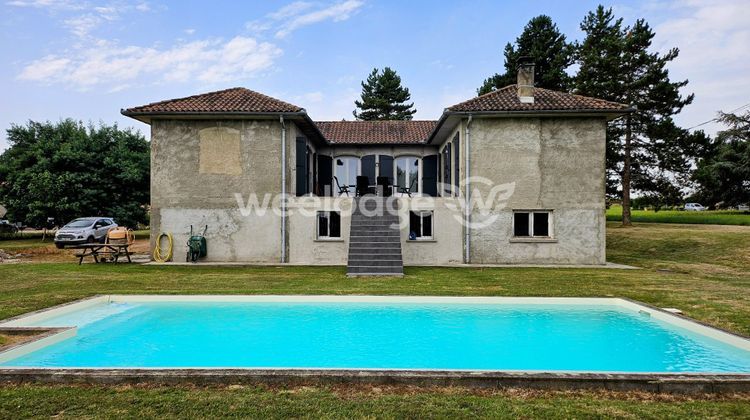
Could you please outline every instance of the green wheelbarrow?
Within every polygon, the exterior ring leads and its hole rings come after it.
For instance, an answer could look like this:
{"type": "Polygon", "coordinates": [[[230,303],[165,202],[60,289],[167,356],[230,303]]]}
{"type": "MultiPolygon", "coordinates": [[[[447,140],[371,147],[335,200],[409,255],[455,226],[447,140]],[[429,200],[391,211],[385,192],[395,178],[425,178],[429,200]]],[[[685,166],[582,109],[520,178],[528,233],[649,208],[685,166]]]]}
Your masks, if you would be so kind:
{"type": "Polygon", "coordinates": [[[207,245],[205,236],[208,226],[206,225],[202,233],[194,235],[193,231],[193,227],[191,224],[190,229],[190,234],[189,238],[187,242],[187,250],[186,261],[195,263],[198,259],[207,256],[207,245]]]}

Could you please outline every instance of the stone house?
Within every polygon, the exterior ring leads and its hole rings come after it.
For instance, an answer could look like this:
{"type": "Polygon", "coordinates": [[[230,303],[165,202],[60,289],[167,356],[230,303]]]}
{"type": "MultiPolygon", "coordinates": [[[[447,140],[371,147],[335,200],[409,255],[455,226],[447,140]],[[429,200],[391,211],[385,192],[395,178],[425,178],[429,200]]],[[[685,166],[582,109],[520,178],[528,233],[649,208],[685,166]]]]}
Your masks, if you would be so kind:
{"type": "Polygon", "coordinates": [[[627,105],[534,87],[532,64],[519,67],[518,83],[446,108],[438,121],[313,121],[303,108],[241,87],[128,108],[121,113],[151,125],[151,245],[160,232],[173,233],[176,259],[180,259],[190,226],[207,226],[208,260],[232,262],[348,265],[350,274],[401,274],[403,265],[514,264],[605,264],[605,122],[632,111],[627,105]],[[368,199],[377,207],[392,210],[376,214],[357,204],[368,199]]]}

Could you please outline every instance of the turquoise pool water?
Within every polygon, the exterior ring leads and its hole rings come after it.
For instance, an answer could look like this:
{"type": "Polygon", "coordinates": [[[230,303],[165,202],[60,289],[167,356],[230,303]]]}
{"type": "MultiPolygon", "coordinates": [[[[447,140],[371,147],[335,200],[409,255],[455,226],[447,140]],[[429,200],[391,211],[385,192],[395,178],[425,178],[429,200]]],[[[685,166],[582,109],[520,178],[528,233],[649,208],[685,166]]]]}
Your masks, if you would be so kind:
{"type": "Polygon", "coordinates": [[[79,326],[77,336],[6,362],[0,366],[50,367],[233,367],[538,370],[546,371],[675,372],[750,372],[750,352],[616,305],[349,303],[263,303],[175,302],[169,303],[115,303],[101,304],[42,322],[46,326],[79,326]]]}

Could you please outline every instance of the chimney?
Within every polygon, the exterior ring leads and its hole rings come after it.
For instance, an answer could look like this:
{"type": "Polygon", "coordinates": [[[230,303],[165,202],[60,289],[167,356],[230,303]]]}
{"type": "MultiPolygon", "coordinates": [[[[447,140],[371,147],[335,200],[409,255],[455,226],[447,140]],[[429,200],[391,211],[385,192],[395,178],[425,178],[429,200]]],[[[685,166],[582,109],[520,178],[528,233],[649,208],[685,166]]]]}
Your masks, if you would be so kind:
{"type": "Polygon", "coordinates": [[[532,58],[527,56],[523,56],[518,59],[517,66],[517,88],[519,99],[521,103],[534,103],[534,78],[535,66],[532,58]]]}

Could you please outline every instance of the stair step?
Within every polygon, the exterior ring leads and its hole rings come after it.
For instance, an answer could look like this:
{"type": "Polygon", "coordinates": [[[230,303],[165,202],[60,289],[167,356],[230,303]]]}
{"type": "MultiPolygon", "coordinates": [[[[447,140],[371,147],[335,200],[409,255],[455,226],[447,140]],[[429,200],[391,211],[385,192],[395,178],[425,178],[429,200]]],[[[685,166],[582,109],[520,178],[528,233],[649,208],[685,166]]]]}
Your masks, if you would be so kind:
{"type": "Polygon", "coordinates": [[[349,251],[357,250],[357,252],[365,252],[365,250],[372,250],[377,249],[384,250],[388,250],[391,252],[401,252],[401,242],[349,242],[349,251]]]}
{"type": "Polygon", "coordinates": [[[370,236],[355,236],[350,238],[350,244],[355,243],[400,243],[400,238],[396,236],[368,237],[370,236]]]}
{"type": "Polygon", "coordinates": [[[380,248],[349,248],[349,257],[364,255],[371,256],[377,255],[378,257],[382,256],[386,257],[395,256],[401,256],[401,249],[396,247],[384,247],[380,248]]]}
{"type": "Polygon", "coordinates": [[[359,237],[384,236],[387,237],[400,237],[400,231],[381,231],[351,230],[350,233],[350,237],[354,236],[359,237]]]}
{"type": "Polygon", "coordinates": [[[402,267],[403,265],[401,260],[386,260],[382,261],[376,260],[363,260],[361,261],[357,260],[355,261],[350,261],[347,267],[402,267]]]}
{"type": "Polygon", "coordinates": [[[401,266],[388,267],[378,266],[359,266],[355,267],[349,267],[347,271],[348,274],[358,274],[365,275],[370,274],[374,275],[383,274],[403,274],[403,267],[401,266]]]}

